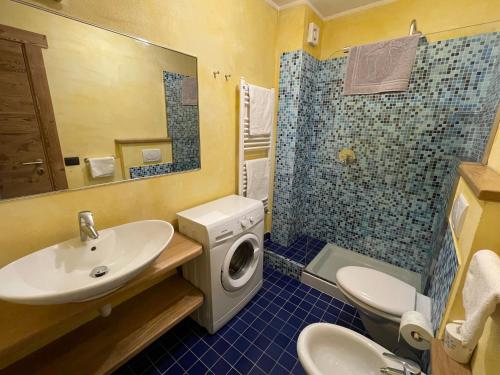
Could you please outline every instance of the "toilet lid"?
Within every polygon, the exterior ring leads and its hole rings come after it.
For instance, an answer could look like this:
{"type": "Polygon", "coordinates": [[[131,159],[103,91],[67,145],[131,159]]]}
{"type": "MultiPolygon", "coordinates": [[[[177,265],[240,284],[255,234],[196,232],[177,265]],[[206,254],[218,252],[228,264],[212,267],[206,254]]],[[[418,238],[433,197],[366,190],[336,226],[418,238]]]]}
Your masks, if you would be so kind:
{"type": "Polygon", "coordinates": [[[336,275],[336,279],[339,286],[354,297],[364,303],[380,311],[400,317],[405,312],[415,309],[416,289],[412,286],[392,276],[376,270],[364,267],[352,266],[347,266],[339,269],[336,275]]]}

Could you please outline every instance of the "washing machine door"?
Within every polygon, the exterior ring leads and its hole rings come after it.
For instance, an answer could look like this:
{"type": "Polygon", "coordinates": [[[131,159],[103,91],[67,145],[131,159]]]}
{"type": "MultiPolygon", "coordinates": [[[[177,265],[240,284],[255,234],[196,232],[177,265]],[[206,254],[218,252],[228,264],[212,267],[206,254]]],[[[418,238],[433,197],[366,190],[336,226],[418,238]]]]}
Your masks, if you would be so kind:
{"type": "Polygon", "coordinates": [[[245,286],[255,273],[258,265],[259,259],[261,255],[261,250],[257,236],[250,234],[246,234],[239,238],[230,248],[227,253],[222,266],[221,275],[222,286],[228,291],[235,291],[245,286]]]}

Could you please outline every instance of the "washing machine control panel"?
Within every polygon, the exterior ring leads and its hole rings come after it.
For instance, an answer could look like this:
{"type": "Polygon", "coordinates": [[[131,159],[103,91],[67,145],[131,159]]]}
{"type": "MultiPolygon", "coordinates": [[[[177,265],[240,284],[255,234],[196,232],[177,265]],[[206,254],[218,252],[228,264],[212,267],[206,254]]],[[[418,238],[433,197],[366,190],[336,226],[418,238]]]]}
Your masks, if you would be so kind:
{"type": "Polygon", "coordinates": [[[216,227],[209,231],[210,243],[214,245],[222,242],[232,237],[240,234],[245,231],[250,230],[264,219],[264,214],[262,209],[258,209],[248,213],[235,218],[231,220],[216,227]]]}
{"type": "Polygon", "coordinates": [[[239,220],[240,226],[241,224],[242,229],[246,229],[251,226],[250,222],[250,219],[248,218],[249,219],[245,218],[243,218],[239,220]]]}

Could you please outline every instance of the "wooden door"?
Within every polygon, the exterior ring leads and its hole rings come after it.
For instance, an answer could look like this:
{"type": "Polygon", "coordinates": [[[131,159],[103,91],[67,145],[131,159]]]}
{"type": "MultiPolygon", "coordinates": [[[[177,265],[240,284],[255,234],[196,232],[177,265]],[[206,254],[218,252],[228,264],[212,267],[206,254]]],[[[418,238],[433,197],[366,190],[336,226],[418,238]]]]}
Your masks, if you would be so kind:
{"type": "Polygon", "coordinates": [[[47,48],[46,36],[0,25],[0,199],[11,198],[63,189],[67,187],[64,167],[43,59],[41,48],[47,48]]]}

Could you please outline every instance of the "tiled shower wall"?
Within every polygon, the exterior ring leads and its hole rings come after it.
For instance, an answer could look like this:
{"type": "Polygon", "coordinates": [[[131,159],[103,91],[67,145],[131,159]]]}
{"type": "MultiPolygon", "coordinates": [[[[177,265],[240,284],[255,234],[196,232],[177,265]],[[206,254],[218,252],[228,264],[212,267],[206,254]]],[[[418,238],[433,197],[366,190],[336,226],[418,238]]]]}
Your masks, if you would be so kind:
{"type": "Polygon", "coordinates": [[[451,226],[447,226],[442,247],[439,252],[435,268],[430,281],[430,286],[428,294],[432,301],[432,307],[431,312],[433,328],[434,332],[436,332],[440,325],[444,314],[453,282],[458,268],[458,262],[457,255],[452,236],[451,226]]]}
{"type": "Polygon", "coordinates": [[[500,34],[493,33],[419,45],[408,92],[344,97],[342,91],[347,58],[341,58],[319,61],[301,50],[282,55],[279,94],[279,108],[272,241],[288,246],[298,235],[306,234],[417,272],[423,272],[434,252],[444,220],[445,206],[456,175],[456,167],[459,160],[480,161],[489,136],[500,93],[498,85],[499,76],[500,34]],[[346,146],[356,152],[357,162],[347,167],[337,162],[338,151],[346,146]]]}
{"type": "Polygon", "coordinates": [[[164,71],[164,78],[168,134],[172,141],[172,155],[174,163],[191,166],[192,163],[196,164],[189,169],[199,168],[200,151],[199,142],[199,124],[198,105],[182,105],[182,82],[187,76],[176,73],[164,71]]]}
{"type": "Polygon", "coordinates": [[[168,135],[172,141],[172,163],[164,163],[134,167],[130,168],[130,172],[131,178],[136,178],[157,175],[189,170],[200,168],[199,124],[198,105],[182,105],[182,82],[187,76],[172,72],[164,71],[163,76],[165,91],[165,98],[167,118],[167,125],[168,135]]]}

